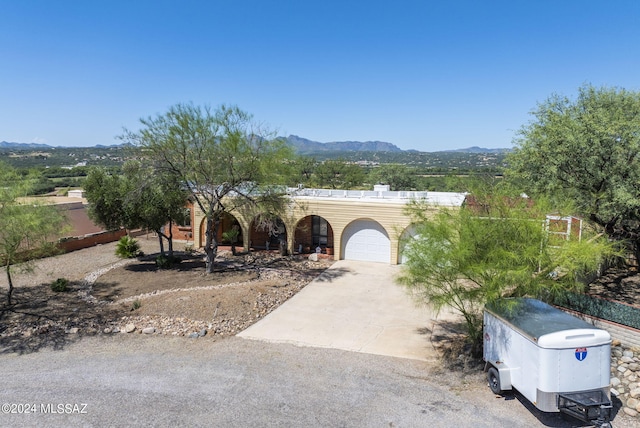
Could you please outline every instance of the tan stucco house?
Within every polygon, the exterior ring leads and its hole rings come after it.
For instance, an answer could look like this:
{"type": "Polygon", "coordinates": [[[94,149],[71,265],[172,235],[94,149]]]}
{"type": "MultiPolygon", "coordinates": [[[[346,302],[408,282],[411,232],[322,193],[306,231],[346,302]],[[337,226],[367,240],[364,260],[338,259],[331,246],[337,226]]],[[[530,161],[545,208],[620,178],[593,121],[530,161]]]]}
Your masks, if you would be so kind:
{"type": "MultiPolygon", "coordinates": [[[[243,246],[246,251],[253,249],[277,249],[279,242],[285,242],[289,253],[320,251],[332,255],[335,260],[343,259],[382,262],[393,264],[402,263],[402,238],[413,235],[410,218],[405,212],[406,204],[415,199],[427,202],[434,210],[440,207],[460,207],[465,197],[464,193],[437,192],[391,191],[385,186],[377,186],[373,191],[293,188],[288,190],[291,202],[287,211],[281,215],[276,232],[260,231],[255,225],[255,217],[238,213],[226,216],[222,221],[218,237],[221,241],[221,233],[235,226],[240,232],[238,246],[243,246]]],[[[177,239],[181,236],[192,242],[197,249],[203,246],[206,218],[196,205],[192,207],[188,225],[176,225],[177,239]]]]}

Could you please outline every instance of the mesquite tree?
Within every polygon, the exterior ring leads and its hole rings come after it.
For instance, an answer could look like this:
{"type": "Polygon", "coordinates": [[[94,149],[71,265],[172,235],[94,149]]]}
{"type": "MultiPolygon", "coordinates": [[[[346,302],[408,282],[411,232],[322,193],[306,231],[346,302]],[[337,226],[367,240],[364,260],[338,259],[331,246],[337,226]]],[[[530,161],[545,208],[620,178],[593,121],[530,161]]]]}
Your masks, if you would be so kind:
{"type": "Polygon", "coordinates": [[[4,264],[8,285],[7,304],[11,305],[14,288],[12,276],[12,266],[19,262],[23,262],[20,267],[27,270],[30,266],[27,259],[46,253],[54,246],[54,241],[58,236],[65,222],[64,216],[53,206],[40,204],[33,200],[23,199],[31,193],[29,192],[39,177],[31,176],[24,177],[8,166],[0,163],[0,259],[4,264]]]}
{"type": "Polygon", "coordinates": [[[173,176],[160,173],[135,161],[129,161],[123,166],[121,175],[112,175],[102,168],[95,168],[91,169],[85,182],[84,187],[89,205],[89,213],[92,219],[109,229],[118,229],[122,227],[129,229],[144,228],[155,231],[158,236],[161,255],[165,255],[164,246],[164,239],[168,244],[169,257],[173,257],[173,241],[171,231],[171,223],[183,219],[187,197],[187,192],[179,182],[173,176]],[[168,230],[163,229],[168,224],[168,230]]]}
{"type": "Polygon", "coordinates": [[[640,93],[616,88],[598,88],[586,85],[579,89],[577,98],[573,99],[563,96],[555,95],[539,105],[533,113],[535,119],[521,129],[514,153],[507,158],[508,168],[505,176],[520,180],[522,190],[533,196],[540,194],[573,201],[578,213],[598,225],[613,239],[629,242],[636,255],[640,258],[640,93]]]}
{"type": "Polygon", "coordinates": [[[179,104],[172,107],[165,113],[152,118],[141,119],[142,128],[138,132],[126,131],[122,137],[125,141],[140,147],[158,170],[175,176],[190,194],[194,202],[206,216],[205,240],[206,272],[212,274],[218,246],[218,231],[223,214],[251,207],[267,206],[270,211],[285,203],[283,193],[272,187],[286,178],[281,172],[292,153],[283,141],[270,134],[247,113],[234,106],[222,106],[214,111],[207,107],[203,108],[187,104],[179,104]]]}
{"type": "Polygon", "coordinates": [[[496,189],[489,193],[474,193],[474,204],[468,203],[459,209],[446,208],[436,209],[417,202],[409,206],[408,211],[414,221],[415,235],[406,245],[404,254],[407,260],[399,281],[415,293],[418,298],[432,304],[437,310],[448,306],[463,315],[473,352],[482,350],[482,309],[486,303],[507,297],[534,297],[547,299],[570,290],[579,290],[584,286],[577,279],[596,270],[605,258],[616,253],[616,248],[606,238],[585,227],[580,240],[575,235],[562,240],[548,233],[546,219],[549,207],[540,200],[534,201],[527,198],[502,194],[496,189]]]}

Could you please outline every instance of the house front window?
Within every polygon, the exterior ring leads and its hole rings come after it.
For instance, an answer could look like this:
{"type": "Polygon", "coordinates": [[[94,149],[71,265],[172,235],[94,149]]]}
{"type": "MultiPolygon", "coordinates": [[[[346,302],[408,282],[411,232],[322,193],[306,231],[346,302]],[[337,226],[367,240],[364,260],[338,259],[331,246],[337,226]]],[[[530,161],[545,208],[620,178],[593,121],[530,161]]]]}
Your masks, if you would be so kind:
{"type": "Polygon", "coordinates": [[[327,221],[323,218],[319,216],[312,216],[312,242],[313,248],[318,247],[316,246],[326,247],[328,242],[328,225],[327,221]]]}
{"type": "Polygon", "coordinates": [[[180,221],[177,221],[177,225],[181,228],[191,228],[191,209],[189,208],[185,208],[184,210],[184,214],[181,219],[178,220],[180,221]]]}

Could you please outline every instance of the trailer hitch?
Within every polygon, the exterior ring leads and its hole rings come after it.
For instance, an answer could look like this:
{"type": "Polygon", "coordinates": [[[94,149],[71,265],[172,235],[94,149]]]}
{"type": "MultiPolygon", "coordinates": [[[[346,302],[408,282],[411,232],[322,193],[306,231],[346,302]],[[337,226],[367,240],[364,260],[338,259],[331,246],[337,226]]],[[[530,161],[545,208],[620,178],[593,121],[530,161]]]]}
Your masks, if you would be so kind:
{"type": "Polygon", "coordinates": [[[590,423],[599,428],[610,428],[611,411],[613,406],[611,401],[603,390],[596,390],[594,391],[589,391],[570,393],[562,393],[558,394],[558,399],[557,406],[560,412],[564,413],[584,422],[590,423]]]}

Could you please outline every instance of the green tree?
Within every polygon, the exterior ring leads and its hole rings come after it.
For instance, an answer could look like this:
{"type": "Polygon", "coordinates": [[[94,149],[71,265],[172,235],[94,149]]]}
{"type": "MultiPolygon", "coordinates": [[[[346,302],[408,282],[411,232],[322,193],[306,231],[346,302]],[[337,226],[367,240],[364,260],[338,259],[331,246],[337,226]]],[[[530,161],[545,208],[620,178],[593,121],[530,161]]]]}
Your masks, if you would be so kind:
{"type": "Polygon", "coordinates": [[[372,178],[379,183],[389,185],[391,191],[405,191],[414,189],[416,185],[415,174],[410,168],[405,165],[399,164],[385,164],[372,171],[372,178]]]}
{"type": "Polygon", "coordinates": [[[318,164],[315,158],[304,156],[299,156],[291,161],[291,178],[288,180],[291,185],[303,184],[308,185],[312,185],[313,176],[318,164]]]}
{"type": "Polygon", "coordinates": [[[236,107],[222,106],[215,111],[186,104],[179,104],[170,108],[166,113],[153,118],[141,119],[142,129],[137,132],[125,131],[124,140],[142,148],[145,154],[152,159],[157,170],[175,176],[185,187],[206,217],[206,241],[204,247],[207,256],[206,271],[212,274],[218,247],[217,234],[223,214],[250,207],[264,207],[269,211],[276,210],[285,203],[284,192],[273,186],[282,183],[285,177],[281,172],[292,155],[284,141],[276,138],[253,120],[252,116],[236,107]]]}
{"type": "Polygon", "coordinates": [[[521,129],[514,152],[507,159],[509,167],[505,175],[512,180],[518,180],[529,195],[545,194],[573,200],[579,213],[601,227],[612,238],[626,240],[632,244],[636,254],[640,254],[640,93],[614,88],[598,88],[587,85],[581,87],[575,100],[555,94],[539,105],[533,113],[535,119],[521,129]]]}
{"type": "Polygon", "coordinates": [[[89,171],[84,187],[85,195],[89,203],[88,210],[89,216],[97,223],[102,225],[109,230],[115,230],[128,225],[124,200],[126,193],[126,184],[122,175],[110,174],[105,168],[94,168],[89,171]]]}
{"type": "Polygon", "coordinates": [[[315,177],[319,186],[324,187],[328,187],[332,189],[352,189],[363,185],[365,175],[361,168],[357,165],[348,163],[340,158],[334,160],[326,160],[317,166],[315,172],[315,177]]]}
{"type": "Polygon", "coordinates": [[[500,195],[495,189],[493,193],[474,194],[473,204],[467,204],[459,209],[441,209],[432,214],[434,209],[417,202],[409,208],[416,231],[416,237],[407,243],[405,253],[407,260],[399,281],[415,293],[416,297],[430,303],[438,310],[449,306],[463,315],[473,352],[477,354],[482,347],[482,309],[486,303],[505,297],[531,296],[546,299],[559,294],[564,290],[578,290],[583,286],[576,280],[579,276],[596,269],[605,257],[614,253],[614,249],[605,237],[592,236],[585,229],[582,240],[550,240],[545,227],[547,205],[525,198],[500,195]]]}
{"type": "Polygon", "coordinates": [[[31,200],[27,201],[21,198],[28,196],[37,180],[36,176],[22,176],[8,166],[0,163],[0,259],[4,264],[8,285],[7,304],[11,306],[14,287],[12,277],[12,265],[18,262],[25,262],[20,266],[27,270],[31,267],[26,257],[31,258],[50,253],[54,246],[53,240],[57,237],[65,221],[64,216],[53,206],[45,206],[31,200]]]}
{"type": "Polygon", "coordinates": [[[187,201],[187,193],[182,184],[171,175],[160,173],[135,161],[127,161],[122,168],[122,175],[112,175],[102,168],[96,168],[91,170],[87,178],[85,186],[86,196],[89,202],[89,214],[98,222],[108,228],[113,229],[124,227],[128,229],[144,228],[155,231],[158,237],[161,256],[165,256],[164,239],[168,244],[168,256],[173,257],[172,223],[183,218],[184,214],[184,207],[187,201]]]}
{"type": "Polygon", "coordinates": [[[155,168],[143,166],[139,161],[127,161],[123,167],[124,176],[127,184],[126,194],[124,199],[129,225],[153,230],[158,236],[161,256],[165,256],[164,245],[164,239],[168,244],[168,255],[171,260],[173,256],[173,244],[172,225],[176,222],[184,220],[185,208],[188,198],[188,194],[184,186],[177,180],[176,176],[156,171],[155,168]]]}

